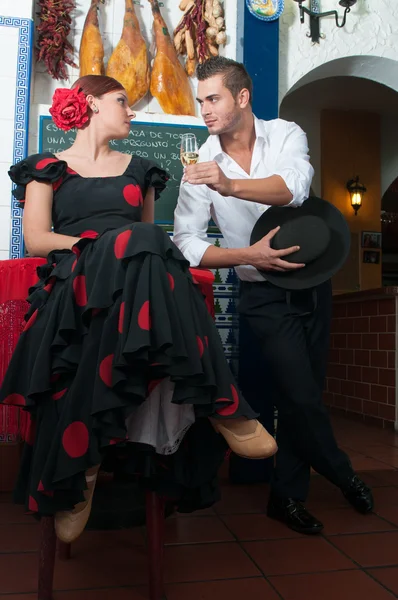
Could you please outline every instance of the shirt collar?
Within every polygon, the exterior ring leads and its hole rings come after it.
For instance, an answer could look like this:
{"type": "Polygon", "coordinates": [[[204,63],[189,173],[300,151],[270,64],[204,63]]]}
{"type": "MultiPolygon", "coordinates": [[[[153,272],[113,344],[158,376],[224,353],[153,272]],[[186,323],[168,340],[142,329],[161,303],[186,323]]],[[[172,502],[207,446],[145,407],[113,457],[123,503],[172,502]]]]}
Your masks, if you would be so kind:
{"type": "MultiPolygon", "coordinates": [[[[211,152],[213,160],[224,155],[224,152],[221,146],[220,139],[218,135],[210,135],[211,152]]],[[[265,125],[265,121],[259,119],[253,114],[254,119],[254,123],[256,136],[256,139],[263,140],[265,143],[267,140],[267,135],[265,125]]]]}

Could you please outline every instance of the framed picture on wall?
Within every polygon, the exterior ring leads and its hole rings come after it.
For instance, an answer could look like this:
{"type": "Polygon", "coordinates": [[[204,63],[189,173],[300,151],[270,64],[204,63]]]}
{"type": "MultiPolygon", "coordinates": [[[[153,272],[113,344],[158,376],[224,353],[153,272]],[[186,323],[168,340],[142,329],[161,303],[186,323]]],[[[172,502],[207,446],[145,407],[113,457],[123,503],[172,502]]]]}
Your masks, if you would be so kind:
{"type": "Polygon", "coordinates": [[[381,249],[382,238],[381,237],[382,234],[379,232],[375,232],[363,231],[362,234],[362,247],[364,248],[381,249]]]}
{"type": "Polygon", "coordinates": [[[372,251],[366,250],[363,253],[363,263],[370,264],[379,264],[380,262],[380,252],[376,251],[372,251]]]}

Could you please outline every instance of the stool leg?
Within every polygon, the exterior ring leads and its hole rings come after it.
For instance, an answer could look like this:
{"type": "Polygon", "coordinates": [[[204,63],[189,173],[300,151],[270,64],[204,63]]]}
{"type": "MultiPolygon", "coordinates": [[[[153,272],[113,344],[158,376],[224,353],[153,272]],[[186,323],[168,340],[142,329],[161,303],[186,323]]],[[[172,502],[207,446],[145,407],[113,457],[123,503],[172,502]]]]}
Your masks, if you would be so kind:
{"type": "Polygon", "coordinates": [[[70,559],[71,555],[71,545],[70,543],[66,543],[59,540],[58,541],[57,545],[58,549],[58,558],[61,560],[65,561],[70,559]]]}
{"type": "Polygon", "coordinates": [[[38,586],[38,600],[52,600],[53,590],[54,564],[55,562],[56,542],[56,536],[54,526],[54,517],[42,517],[40,523],[39,559],[38,586]]]}
{"type": "Polygon", "coordinates": [[[148,491],[146,497],[146,521],[148,545],[149,575],[149,580],[150,600],[161,600],[164,594],[163,575],[164,523],[164,500],[154,492],[148,491]]]}

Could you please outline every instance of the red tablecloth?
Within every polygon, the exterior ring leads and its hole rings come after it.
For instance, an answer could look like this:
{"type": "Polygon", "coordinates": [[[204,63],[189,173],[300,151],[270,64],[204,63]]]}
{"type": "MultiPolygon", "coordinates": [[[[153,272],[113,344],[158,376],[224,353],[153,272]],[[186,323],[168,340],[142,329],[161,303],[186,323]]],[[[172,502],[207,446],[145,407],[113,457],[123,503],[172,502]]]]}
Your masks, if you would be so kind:
{"type": "MultiPolygon", "coordinates": [[[[14,349],[23,327],[23,317],[29,307],[26,301],[29,288],[37,282],[37,267],[46,263],[46,259],[38,258],[26,258],[0,261],[0,386],[2,382],[14,349]]],[[[19,437],[25,438],[28,425],[28,414],[14,407],[0,405],[0,441],[14,441],[19,437]]],[[[193,279],[200,287],[204,295],[209,312],[214,317],[214,300],[213,289],[214,275],[210,270],[191,269],[193,279]]]]}

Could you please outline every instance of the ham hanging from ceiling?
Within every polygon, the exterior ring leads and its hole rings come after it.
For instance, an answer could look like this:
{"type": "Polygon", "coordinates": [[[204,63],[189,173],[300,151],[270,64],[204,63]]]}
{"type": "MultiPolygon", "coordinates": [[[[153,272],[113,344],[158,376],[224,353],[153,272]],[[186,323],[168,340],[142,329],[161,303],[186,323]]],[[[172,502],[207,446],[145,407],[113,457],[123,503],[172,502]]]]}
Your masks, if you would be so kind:
{"type": "Polygon", "coordinates": [[[133,0],[125,0],[125,11],[123,29],[121,38],[111,56],[108,63],[106,74],[120,82],[124,87],[128,96],[129,105],[133,106],[143,98],[147,93],[149,89],[149,65],[146,44],[141,32],[140,25],[134,7],[133,0]]]}
{"type": "Polygon", "coordinates": [[[173,41],[169,34],[167,26],[161,14],[158,2],[157,0],[149,0],[151,6],[154,22],[154,31],[156,47],[156,53],[153,64],[150,82],[150,91],[153,97],[157,99],[163,111],[168,114],[179,115],[188,115],[195,116],[195,104],[187,73],[185,71],[178,58],[173,41]]]}
{"type": "Polygon", "coordinates": [[[80,70],[80,77],[87,75],[104,75],[104,49],[99,26],[98,16],[99,2],[102,0],[91,0],[91,4],[87,14],[82,35],[79,54],[80,70]]]}

